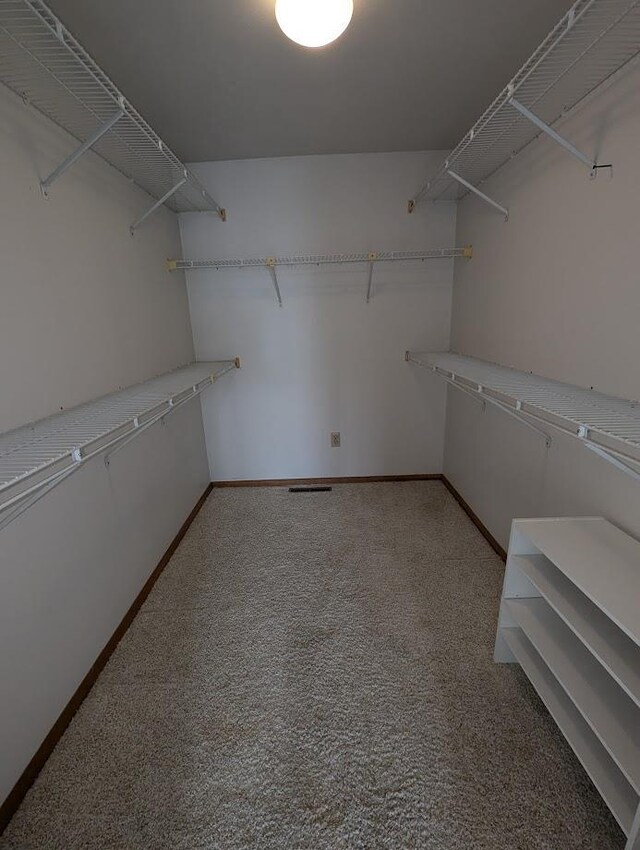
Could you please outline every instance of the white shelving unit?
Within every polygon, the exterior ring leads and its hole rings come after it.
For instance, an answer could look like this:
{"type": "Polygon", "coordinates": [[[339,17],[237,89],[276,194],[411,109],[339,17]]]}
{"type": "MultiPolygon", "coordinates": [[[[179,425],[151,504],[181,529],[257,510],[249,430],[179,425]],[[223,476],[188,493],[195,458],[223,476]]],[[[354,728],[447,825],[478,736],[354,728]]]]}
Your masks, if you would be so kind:
{"type": "Polygon", "coordinates": [[[555,123],[636,57],[640,51],[640,0],[577,0],[432,176],[420,188],[409,203],[409,213],[422,201],[456,201],[472,191],[508,218],[508,209],[478,189],[488,178],[540,134],[545,133],[581,162],[594,177],[599,166],[591,154],[580,151],[554,128],[555,123]]]}
{"type": "Polygon", "coordinates": [[[513,520],[496,641],[495,661],[520,664],[627,836],[627,850],[640,849],[640,544],[601,517],[513,520]]]}
{"type": "Polygon", "coordinates": [[[272,282],[279,306],[283,306],[277,271],[278,267],[315,266],[350,264],[366,264],[368,272],[366,296],[366,302],[370,302],[373,292],[373,272],[376,264],[381,263],[463,258],[471,259],[473,255],[473,247],[469,245],[464,247],[436,248],[412,251],[383,251],[363,253],[326,254],[289,256],[276,256],[242,259],[237,258],[227,259],[167,259],[168,271],[182,270],[231,269],[257,268],[264,267],[271,274],[272,282]]]}
{"type": "Polygon", "coordinates": [[[428,368],[436,375],[458,389],[483,401],[494,405],[543,434],[549,445],[552,440],[547,432],[539,427],[555,429],[582,441],[585,446],[626,473],[640,478],[640,406],[637,401],[627,400],[490,363],[474,358],[450,353],[406,352],[405,359],[417,365],[428,368]]]}
{"type": "Polygon", "coordinates": [[[89,148],[146,191],[155,201],[143,216],[131,225],[132,232],[162,203],[176,212],[198,211],[215,213],[224,220],[226,216],[224,209],[212,198],[195,176],[167,146],[42,0],[0,0],[0,81],[30,104],[73,136],[81,144],[40,184],[45,195],[53,183],[89,148]]]}
{"type": "Polygon", "coordinates": [[[195,363],[118,392],[110,394],[62,413],[19,428],[0,435],[0,529],[13,519],[35,500],[80,467],[83,463],[99,454],[105,455],[107,464],[113,454],[152,425],[160,421],[184,404],[197,397],[223,375],[241,366],[237,358],[232,360],[195,363]]]}

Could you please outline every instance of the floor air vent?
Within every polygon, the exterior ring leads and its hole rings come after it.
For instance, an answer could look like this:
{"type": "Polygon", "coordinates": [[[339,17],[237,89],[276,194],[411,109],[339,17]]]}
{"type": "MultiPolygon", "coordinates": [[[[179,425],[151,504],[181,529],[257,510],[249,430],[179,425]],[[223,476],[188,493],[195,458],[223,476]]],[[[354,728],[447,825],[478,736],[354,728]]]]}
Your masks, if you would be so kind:
{"type": "Polygon", "coordinates": [[[333,487],[327,486],[297,486],[295,487],[290,487],[289,490],[290,493],[303,493],[326,492],[331,492],[333,487]]]}

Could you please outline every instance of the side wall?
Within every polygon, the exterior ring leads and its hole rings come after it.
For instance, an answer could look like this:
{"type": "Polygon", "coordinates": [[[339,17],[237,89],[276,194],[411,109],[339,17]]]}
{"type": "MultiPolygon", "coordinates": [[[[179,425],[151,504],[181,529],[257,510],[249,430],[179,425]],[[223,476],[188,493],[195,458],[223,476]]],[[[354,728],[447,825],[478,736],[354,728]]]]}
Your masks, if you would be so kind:
{"type": "MultiPolygon", "coordinates": [[[[540,138],[484,185],[483,189],[510,209],[509,223],[472,196],[465,198],[458,209],[458,241],[474,243],[474,262],[456,265],[451,348],[455,351],[627,398],[640,399],[640,332],[640,278],[638,270],[640,171],[636,162],[640,145],[640,66],[622,76],[562,124],[561,133],[601,163],[613,163],[613,179],[603,172],[592,182],[586,169],[547,137],[540,138]]],[[[553,448],[546,452],[539,437],[493,408],[482,414],[479,404],[449,389],[445,473],[500,542],[506,547],[512,517],[600,514],[640,537],[640,483],[599,459],[570,438],[554,434],[553,448]]]]}
{"type": "MultiPolygon", "coordinates": [[[[3,189],[0,210],[0,252],[3,270],[0,291],[0,432],[192,361],[193,351],[184,279],[167,274],[163,258],[179,250],[179,233],[175,215],[163,209],[131,238],[128,228],[150,202],[148,197],[90,152],[53,186],[48,199],[42,198],[38,184],[74,147],[75,142],[5,90],[0,88],[0,168],[3,189]]],[[[99,458],[86,465],[0,533],[0,802],[5,798],[117,626],[209,481],[199,403],[192,403],[118,453],[107,470],[99,458]]]]}
{"type": "MultiPolygon", "coordinates": [[[[197,359],[217,358],[227,352],[243,354],[242,380],[216,388],[221,394],[204,402],[204,422],[213,480],[441,473],[444,434],[445,388],[431,385],[402,359],[406,348],[448,347],[453,263],[448,260],[376,265],[373,300],[366,304],[367,265],[293,268],[278,271],[284,306],[279,310],[267,268],[187,272],[191,314],[197,359]],[[330,432],[341,432],[341,448],[330,447],[330,432]]],[[[223,229],[203,218],[182,222],[185,258],[245,258],[278,255],[350,253],[452,246],[455,233],[455,209],[439,207],[408,216],[405,203],[439,157],[437,153],[319,156],[201,164],[195,167],[201,179],[224,197],[230,217],[223,229]]]]}

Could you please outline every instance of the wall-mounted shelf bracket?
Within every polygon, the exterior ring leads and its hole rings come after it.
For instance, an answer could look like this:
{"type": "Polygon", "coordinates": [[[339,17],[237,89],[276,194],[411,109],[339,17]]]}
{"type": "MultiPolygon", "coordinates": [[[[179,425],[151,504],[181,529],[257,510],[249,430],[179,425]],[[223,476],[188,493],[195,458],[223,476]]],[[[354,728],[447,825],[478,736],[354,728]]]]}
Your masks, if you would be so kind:
{"type": "Polygon", "coordinates": [[[620,470],[634,478],[640,481],[640,469],[631,465],[628,461],[616,453],[601,447],[585,440],[584,445],[588,449],[620,470]]]}
{"type": "MultiPolygon", "coordinates": [[[[447,383],[453,386],[458,390],[464,393],[473,400],[481,405],[483,411],[486,410],[486,399],[482,398],[479,394],[455,381],[455,374],[450,379],[439,374],[439,377],[443,377],[446,382],[447,383]]],[[[433,372],[437,371],[434,367],[433,372]]]]}
{"type": "Polygon", "coordinates": [[[40,182],[41,189],[44,196],[47,196],[49,187],[95,144],[123,117],[125,113],[123,101],[122,106],[103,124],[94,133],[71,154],[46,178],[40,182]]]}
{"type": "Polygon", "coordinates": [[[508,103],[542,131],[576,158],[590,169],[593,175],[598,164],[580,151],[564,137],[561,135],[516,99],[511,97],[508,103]]]}
{"type": "Polygon", "coordinates": [[[455,172],[449,169],[447,171],[449,176],[480,198],[492,207],[500,212],[504,215],[505,221],[508,221],[509,215],[508,209],[504,207],[455,172]]]}
{"type": "Polygon", "coordinates": [[[187,177],[185,176],[150,207],[135,223],[130,226],[130,233],[133,236],[136,229],[150,216],[184,185],[187,181],[187,177]]]}
{"type": "Polygon", "coordinates": [[[366,298],[366,303],[370,302],[372,294],[373,273],[374,267],[374,262],[377,258],[377,254],[373,253],[369,254],[368,276],[368,280],[366,298]]]}
{"type": "Polygon", "coordinates": [[[488,397],[485,399],[498,408],[530,429],[535,432],[543,438],[547,449],[551,448],[552,442],[552,438],[546,431],[532,423],[521,411],[520,402],[517,402],[515,410],[506,405],[502,404],[493,398],[488,397]]]}
{"type": "Polygon", "coordinates": [[[276,257],[268,257],[266,260],[266,266],[271,276],[273,285],[280,309],[283,305],[283,304],[279,286],[276,267],[276,257]]]}

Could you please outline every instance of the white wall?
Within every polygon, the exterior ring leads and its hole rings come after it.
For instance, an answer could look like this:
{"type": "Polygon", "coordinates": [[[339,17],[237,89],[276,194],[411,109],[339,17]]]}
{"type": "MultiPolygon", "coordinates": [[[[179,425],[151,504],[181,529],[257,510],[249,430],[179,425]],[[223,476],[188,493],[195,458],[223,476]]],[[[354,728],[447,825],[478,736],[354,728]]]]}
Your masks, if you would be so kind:
{"type": "Polygon", "coordinates": [[[0,432],[193,361],[193,346],[183,277],[166,272],[165,257],[181,250],[175,214],[162,208],[131,237],[128,228],[153,201],[91,152],[81,159],[51,187],[47,200],[40,193],[39,180],[47,176],[78,144],[4,88],[0,86],[0,172],[2,176],[2,196],[0,200],[0,255],[2,259],[2,284],[0,291],[0,432]]]}
{"type": "MultiPolygon", "coordinates": [[[[576,146],[603,163],[614,163],[613,180],[603,173],[591,182],[586,169],[546,137],[539,139],[482,187],[511,210],[509,223],[471,196],[458,205],[458,241],[474,243],[474,261],[456,265],[451,350],[625,397],[640,399],[640,331],[640,275],[638,271],[640,172],[640,71],[637,66],[563,123],[562,131],[576,146]]],[[[449,389],[445,473],[501,543],[506,546],[511,518],[518,516],[601,514],[640,537],[640,485],[566,437],[554,435],[554,446],[547,453],[537,435],[493,409],[482,415],[479,404],[449,389]]]]}
{"type": "MultiPolygon", "coordinates": [[[[179,233],[175,215],[163,209],[131,238],[127,228],[151,202],[148,197],[91,153],[53,185],[49,199],[42,199],[38,183],[75,146],[72,140],[5,90],[0,88],[0,172],[3,178],[0,205],[0,254],[3,260],[0,293],[0,432],[193,360],[193,352],[184,279],[165,272],[164,257],[179,250],[179,233]]],[[[204,489],[209,479],[199,403],[195,402],[168,418],[166,427],[155,426],[114,456],[108,471],[99,457],[89,463],[0,532],[0,802],[5,798],[113,632],[204,489]]]]}
{"type": "MultiPolygon", "coordinates": [[[[442,471],[445,389],[427,383],[424,375],[402,361],[405,349],[448,348],[453,262],[440,260],[422,263],[378,265],[374,272],[374,300],[366,305],[366,267],[295,268],[279,271],[285,308],[279,310],[266,269],[188,272],[188,290],[197,359],[241,355],[244,364],[238,380],[219,386],[204,404],[205,431],[213,480],[435,473],[442,471]],[[341,431],[342,448],[330,448],[330,431],[341,431]]],[[[455,211],[450,206],[427,209],[409,217],[405,203],[441,155],[428,153],[322,156],[212,163],[193,166],[204,183],[224,197],[230,220],[224,225],[202,218],[181,222],[185,258],[219,258],[415,249],[454,245],[455,211]]]]}

